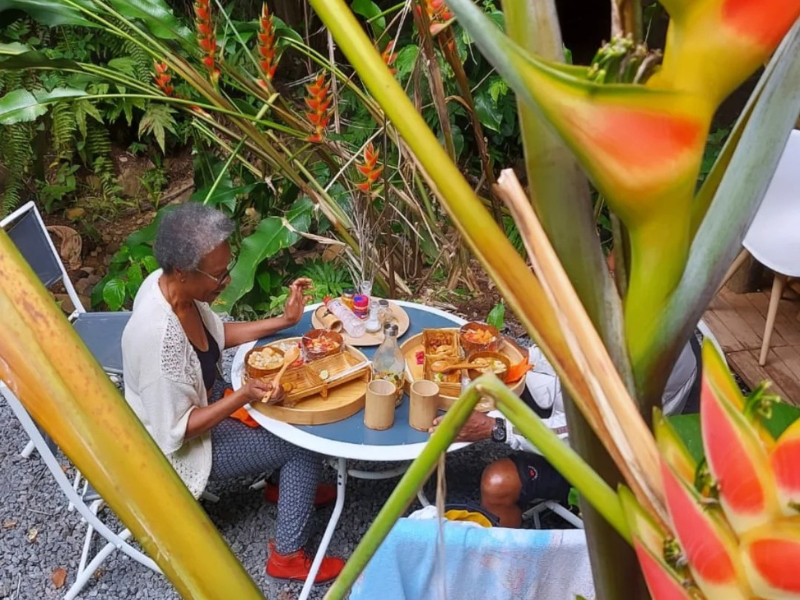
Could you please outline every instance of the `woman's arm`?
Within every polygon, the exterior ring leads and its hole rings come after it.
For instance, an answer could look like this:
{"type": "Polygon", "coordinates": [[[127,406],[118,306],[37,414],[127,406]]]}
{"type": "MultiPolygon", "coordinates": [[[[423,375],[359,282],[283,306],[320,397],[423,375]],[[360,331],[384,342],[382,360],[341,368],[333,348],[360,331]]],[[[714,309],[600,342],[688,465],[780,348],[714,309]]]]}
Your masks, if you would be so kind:
{"type": "Polygon", "coordinates": [[[284,316],[250,322],[232,322],[224,323],[224,332],[225,348],[230,348],[268,336],[272,335],[295,324],[287,320],[284,316]]]}
{"type": "Polygon", "coordinates": [[[224,323],[225,348],[229,348],[253,341],[263,337],[272,335],[283,329],[293,326],[301,320],[304,311],[305,303],[309,298],[303,294],[312,284],[311,280],[306,278],[299,278],[290,285],[289,293],[282,316],[253,322],[229,323],[224,323]]]}
{"type": "Polygon", "coordinates": [[[272,392],[272,385],[257,379],[253,379],[237,391],[205,407],[196,407],[189,413],[184,439],[190,439],[208,431],[228,417],[234,412],[249,402],[259,401],[272,392]]]}

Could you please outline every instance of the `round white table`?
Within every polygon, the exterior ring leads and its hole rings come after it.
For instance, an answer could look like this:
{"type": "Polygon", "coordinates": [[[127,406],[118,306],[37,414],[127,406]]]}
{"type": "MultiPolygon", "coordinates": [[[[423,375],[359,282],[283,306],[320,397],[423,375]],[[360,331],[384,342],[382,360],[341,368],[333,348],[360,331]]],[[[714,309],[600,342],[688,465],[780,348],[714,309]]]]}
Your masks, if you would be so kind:
{"type": "MultiPolygon", "coordinates": [[[[367,479],[383,479],[399,476],[406,470],[406,466],[384,471],[368,471],[348,469],[347,460],[359,460],[377,462],[412,461],[417,458],[429,439],[429,433],[413,430],[408,424],[409,401],[406,395],[396,413],[393,427],[384,431],[375,431],[364,427],[363,410],[344,420],[326,425],[293,425],[270,418],[247,406],[250,416],[264,428],[295,445],[333,458],[332,464],[337,472],[337,497],[333,512],[324,534],[299,600],[307,600],[320,565],[329,545],[344,506],[346,481],[348,476],[367,479]]],[[[460,326],[466,321],[438,309],[410,302],[394,301],[409,313],[411,327],[399,340],[421,333],[422,329],[460,326]]],[[[289,337],[299,337],[311,329],[311,314],[320,304],[306,307],[304,315],[298,324],[273,336],[240,346],[234,358],[231,373],[231,382],[234,389],[241,388],[245,354],[253,347],[289,337]]],[[[370,360],[378,347],[360,347],[360,349],[370,360]]],[[[469,443],[456,443],[449,447],[448,452],[464,448],[469,443]]],[[[419,493],[420,502],[427,504],[425,497],[419,493]]]]}

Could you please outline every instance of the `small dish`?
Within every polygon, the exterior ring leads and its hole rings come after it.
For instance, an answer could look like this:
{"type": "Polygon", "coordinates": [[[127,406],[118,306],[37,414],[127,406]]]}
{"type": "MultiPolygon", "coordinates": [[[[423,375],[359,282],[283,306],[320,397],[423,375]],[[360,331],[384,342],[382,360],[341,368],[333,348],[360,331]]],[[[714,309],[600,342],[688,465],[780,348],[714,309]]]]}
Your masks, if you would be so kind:
{"type": "Polygon", "coordinates": [[[473,380],[489,372],[493,372],[502,382],[506,381],[511,364],[509,358],[498,352],[481,351],[471,354],[468,359],[470,363],[486,362],[486,367],[480,368],[469,369],[468,374],[471,380],[473,380]]]}
{"type": "Polygon", "coordinates": [[[280,349],[273,346],[261,346],[253,348],[246,353],[244,361],[246,375],[250,378],[262,378],[277,373],[280,369],[283,363],[284,352],[280,349]]]}
{"type": "Polygon", "coordinates": [[[301,343],[306,361],[311,361],[334,355],[343,351],[344,343],[342,335],[334,331],[318,329],[314,329],[303,335],[301,343]]]}
{"type": "Polygon", "coordinates": [[[494,327],[485,323],[473,322],[464,324],[459,331],[459,341],[465,355],[468,356],[476,352],[484,351],[495,352],[499,349],[502,338],[498,330],[494,327]]]}

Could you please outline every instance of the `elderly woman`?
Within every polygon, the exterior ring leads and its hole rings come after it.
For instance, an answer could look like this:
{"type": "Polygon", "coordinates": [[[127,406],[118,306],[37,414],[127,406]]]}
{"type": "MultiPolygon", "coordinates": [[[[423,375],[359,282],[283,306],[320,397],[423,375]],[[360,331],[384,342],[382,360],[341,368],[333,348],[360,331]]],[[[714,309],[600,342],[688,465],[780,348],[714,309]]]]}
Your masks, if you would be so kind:
{"type": "MultiPolygon", "coordinates": [[[[267,575],[280,579],[305,580],[311,563],[304,549],[321,467],[321,457],[286,442],[263,428],[254,429],[228,417],[249,402],[259,401],[272,392],[271,385],[254,379],[237,391],[213,403],[208,403],[222,350],[275,333],[298,322],[303,315],[304,291],[311,282],[303,278],[292,283],[283,316],[249,323],[223,323],[209,307],[229,282],[233,256],[228,241],[234,224],[219,211],[192,202],[165,214],[159,226],[154,248],[155,257],[160,267],[145,280],[135,298],[132,316],[122,336],[125,398],[194,496],[199,498],[209,480],[225,480],[280,469],[276,541],[266,564],[267,575]]],[[[334,579],[343,567],[342,559],[325,557],[316,579],[317,584],[334,579]]]]}

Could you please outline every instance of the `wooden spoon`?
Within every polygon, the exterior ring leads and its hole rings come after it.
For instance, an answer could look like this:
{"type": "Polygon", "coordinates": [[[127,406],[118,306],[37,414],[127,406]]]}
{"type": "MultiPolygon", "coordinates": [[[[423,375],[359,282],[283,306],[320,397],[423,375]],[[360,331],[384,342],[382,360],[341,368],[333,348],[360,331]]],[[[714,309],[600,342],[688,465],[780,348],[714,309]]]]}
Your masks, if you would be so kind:
{"type": "Polygon", "coordinates": [[[468,369],[485,367],[486,365],[479,363],[459,363],[453,364],[449,363],[445,360],[440,360],[432,363],[431,366],[432,371],[440,373],[463,369],[468,369]]]}
{"type": "Polygon", "coordinates": [[[271,399],[277,394],[281,380],[281,379],[288,367],[298,359],[300,355],[300,349],[295,346],[286,351],[284,355],[282,368],[278,372],[272,382],[273,389],[268,398],[265,398],[264,401],[271,399]]]}

